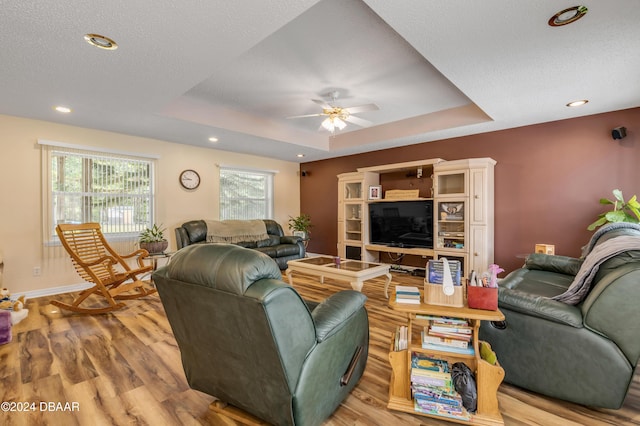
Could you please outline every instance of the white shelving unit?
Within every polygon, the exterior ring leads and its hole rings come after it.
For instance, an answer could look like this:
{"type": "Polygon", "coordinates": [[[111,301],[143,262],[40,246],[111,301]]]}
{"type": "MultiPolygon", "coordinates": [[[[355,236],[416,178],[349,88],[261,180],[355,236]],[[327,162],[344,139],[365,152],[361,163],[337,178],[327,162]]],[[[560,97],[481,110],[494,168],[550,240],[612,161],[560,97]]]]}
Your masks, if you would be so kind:
{"type": "MultiPolygon", "coordinates": [[[[462,262],[465,278],[472,269],[482,273],[494,260],[494,168],[496,161],[490,158],[478,158],[448,161],[438,158],[360,168],[355,172],[338,174],[338,255],[344,258],[377,261],[381,252],[436,258],[445,257],[462,262]],[[414,173],[418,170],[422,176],[433,176],[432,188],[434,207],[434,249],[389,247],[371,244],[369,237],[368,198],[369,185],[378,185],[384,173],[396,173],[405,171],[414,173]]],[[[386,191],[395,188],[382,188],[386,191]]],[[[378,202],[388,200],[374,200],[378,202]]]]}
{"type": "Polygon", "coordinates": [[[338,255],[342,258],[347,258],[357,260],[372,261],[376,260],[364,248],[365,243],[369,240],[369,231],[367,202],[369,186],[378,185],[379,181],[379,174],[372,172],[351,172],[338,175],[338,255]]]}

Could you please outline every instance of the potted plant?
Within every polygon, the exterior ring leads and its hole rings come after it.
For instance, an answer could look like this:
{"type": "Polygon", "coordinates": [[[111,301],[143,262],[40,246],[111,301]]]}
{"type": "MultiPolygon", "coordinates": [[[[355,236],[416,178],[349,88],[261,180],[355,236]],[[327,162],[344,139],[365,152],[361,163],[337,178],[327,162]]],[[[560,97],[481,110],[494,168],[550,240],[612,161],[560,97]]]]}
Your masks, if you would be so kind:
{"type": "Polygon", "coordinates": [[[598,227],[607,223],[618,222],[640,223],[640,202],[637,201],[636,195],[635,195],[627,201],[625,201],[621,190],[614,188],[613,193],[615,200],[610,200],[602,197],[599,202],[604,205],[613,205],[613,210],[607,212],[601,213],[596,221],[589,225],[587,229],[591,231],[598,227]]]}
{"type": "Polygon", "coordinates": [[[301,214],[296,217],[289,216],[288,227],[293,233],[293,235],[301,236],[305,240],[309,238],[310,234],[310,229],[313,225],[311,223],[311,217],[307,214],[301,214]]]}
{"type": "Polygon", "coordinates": [[[168,241],[164,237],[164,233],[165,229],[160,225],[154,224],[152,228],[147,228],[141,232],[139,238],[139,242],[140,248],[145,249],[151,254],[163,253],[168,246],[168,241]]]}

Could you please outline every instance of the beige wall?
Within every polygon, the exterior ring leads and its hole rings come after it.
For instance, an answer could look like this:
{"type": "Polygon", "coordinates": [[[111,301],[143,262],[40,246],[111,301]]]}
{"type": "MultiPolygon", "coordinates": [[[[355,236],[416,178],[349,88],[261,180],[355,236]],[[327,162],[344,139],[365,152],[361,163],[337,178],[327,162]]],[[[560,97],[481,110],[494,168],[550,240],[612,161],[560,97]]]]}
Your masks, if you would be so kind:
{"type": "Polygon", "coordinates": [[[54,293],[61,287],[78,284],[82,282],[74,272],[66,255],[60,247],[51,249],[43,247],[41,204],[41,155],[38,139],[159,156],[157,171],[156,206],[156,222],[166,226],[171,248],[175,249],[174,228],[189,219],[218,219],[219,176],[217,164],[277,170],[275,177],[275,220],[281,224],[286,233],[288,217],[299,214],[299,165],[295,163],[168,142],[52,123],[0,115],[0,238],[0,251],[5,263],[3,283],[13,294],[28,292],[32,295],[54,293]],[[185,191],[178,183],[178,173],[187,168],[197,170],[201,177],[201,186],[195,191],[185,191]],[[41,276],[33,277],[33,269],[41,266],[41,276]]]}

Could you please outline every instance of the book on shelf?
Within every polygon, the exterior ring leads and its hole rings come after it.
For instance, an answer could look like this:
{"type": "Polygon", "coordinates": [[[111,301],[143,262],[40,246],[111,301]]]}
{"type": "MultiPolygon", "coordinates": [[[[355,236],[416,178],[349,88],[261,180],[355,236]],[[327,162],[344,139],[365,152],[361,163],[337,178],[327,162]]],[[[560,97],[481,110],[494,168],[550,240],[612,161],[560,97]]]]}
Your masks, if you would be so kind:
{"type": "Polygon", "coordinates": [[[450,346],[462,348],[467,348],[469,345],[469,341],[448,337],[443,337],[430,334],[427,328],[425,326],[425,331],[423,334],[422,342],[427,343],[445,346],[450,346]]]}
{"type": "MultiPolygon", "coordinates": [[[[428,260],[427,270],[428,283],[433,284],[442,284],[444,275],[444,262],[441,260],[428,260]]],[[[454,286],[461,286],[461,265],[460,261],[456,260],[447,260],[451,274],[452,281],[454,286]]]]}
{"type": "Polygon", "coordinates": [[[411,364],[412,368],[418,368],[418,369],[449,373],[450,372],[449,367],[448,361],[441,359],[429,356],[429,355],[417,352],[412,352],[411,364]]]}
{"type": "Polygon", "coordinates": [[[463,407],[462,399],[456,391],[448,393],[444,392],[427,387],[414,384],[416,385],[412,385],[412,390],[414,398],[423,401],[445,404],[455,407],[463,407]]]}
{"type": "Polygon", "coordinates": [[[459,325],[449,324],[438,324],[432,323],[430,326],[430,330],[437,332],[451,333],[466,334],[471,335],[473,332],[473,328],[470,326],[459,325]]]}
{"type": "Polygon", "coordinates": [[[414,398],[414,408],[417,412],[451,418],[454,419],[469,421],[471,417],[464,407],[457,407],[446,404],[421,400],[414,398]]]}
{"type": "Polygon", "coordinates": [[[406,293],[415,294],[415,293],[419,294],[420,292],[418,287],[416,286],[409,286],[397,285],[396,288],[396,293],[406,293]]]}
{"type": "Polygon", "coordinates": [[[414,401],[414,409],[418,412],[466,420],[471,418],[463,407],[460,395],[456,392],[451,375],[448,361],[419,352],[412,352],[412,364],[410,380],[411,393],[414,401]]]}
{"type": "Polygon", "coordinates": [[[408,345],[408,326],[397,326],[394,337],[394,351],[399,351],[407,349],[408,345]]]}
{"type": "Polygon", "coordinates": [[[440,392],[450,392],[454,387],[449,367],[448,361],[433,357],[428,356],[422,353],[412,352],[411,363],[410,379],[413,384],[428,388],[440,392]]]}
{"type": "Polygon", "coordinates": [[[396,303],[421,304],[421,296],[418,287],[412,286],[402,286],[398,285],[396,288],[396,303]]]}
{"type": "Polygon", "coordinates": [[[424,349],[460,354],[465,355],[472,355],[475,353],[474,349],[472,345],[466,348],[461,348],[452,346],[448,346],[440,345],[424,342],[423,341],[422,346],[423,350],[424,349]]]}
{"type": "Polygon", "coordinates": [[[469,324],[468,320],[463,318],[446,317],[442,317],[433,315],[420,314],[416,314],[416,319],[423,320],[427,320],[432,323],[441,324],[449,324],[464,325],[468,326],[469,324]]]}
{"type": "Polygon", "coordinates": [[[439,337],[470,342],[472,339],[472,335],[470,334],[451,333],[434,331],[426,328],[427,329],[426,333],[430,336],[439,337]]]}

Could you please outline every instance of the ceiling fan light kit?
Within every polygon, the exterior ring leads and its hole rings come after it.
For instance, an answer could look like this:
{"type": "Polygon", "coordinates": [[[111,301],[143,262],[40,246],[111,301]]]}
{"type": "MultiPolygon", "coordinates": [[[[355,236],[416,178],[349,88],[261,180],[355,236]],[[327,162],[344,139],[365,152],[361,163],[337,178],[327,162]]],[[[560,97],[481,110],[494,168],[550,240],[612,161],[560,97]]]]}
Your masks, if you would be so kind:
{"type": "Polygon", "coordinates": [[[378,110],[378,106],[374,104],[368,104],[345,108],[334,105],[340,92],[334,91],[328,94],[331,98],[331,103],[316,99],[312,99],[312,101],[322,106],[322,113],[304,115],[289,117],[287,118],[299,118],[323,116],[327,117],[322,122],[320,128],[333,133],[337,130],[342,130],[350,123],[355,124],[361,127],[370,127],[373,123],[369,121],[352,115],[354,113],[378,110]]]}

